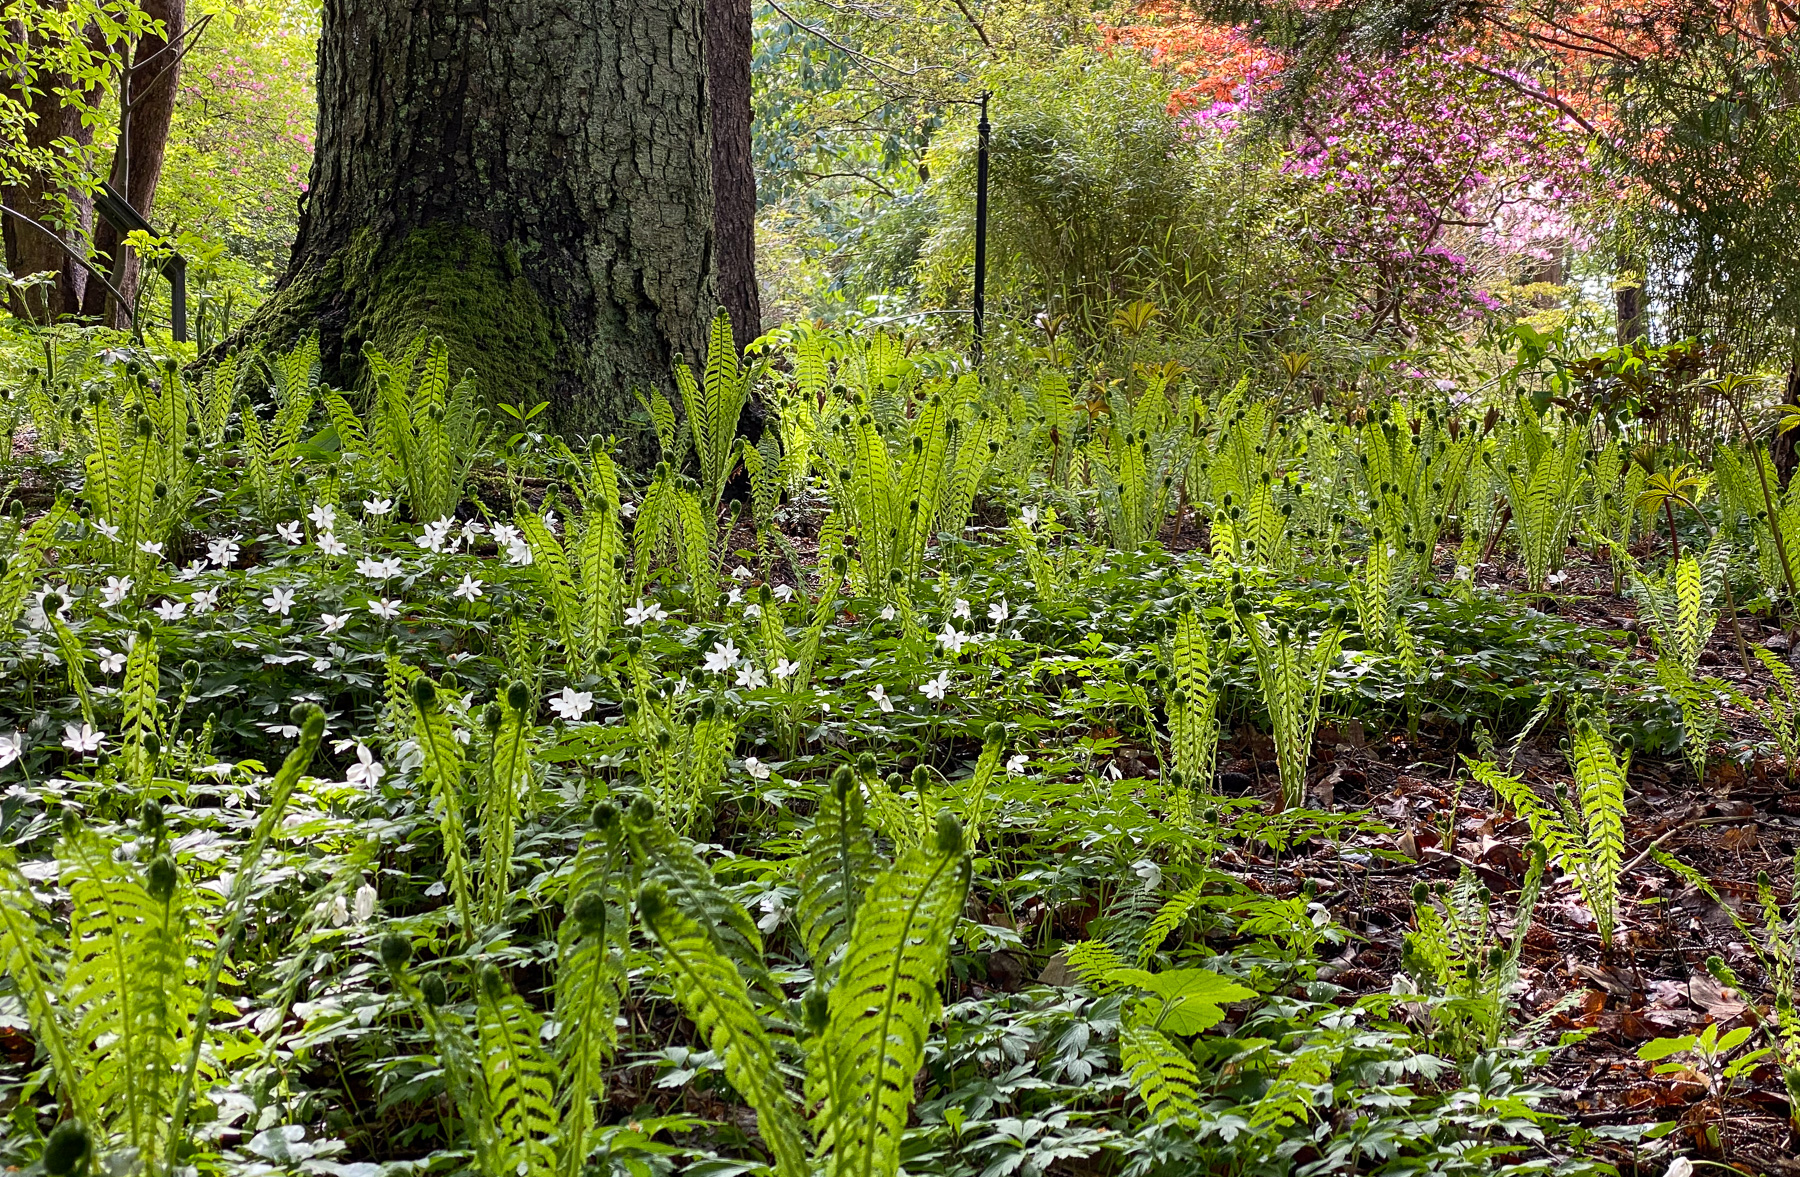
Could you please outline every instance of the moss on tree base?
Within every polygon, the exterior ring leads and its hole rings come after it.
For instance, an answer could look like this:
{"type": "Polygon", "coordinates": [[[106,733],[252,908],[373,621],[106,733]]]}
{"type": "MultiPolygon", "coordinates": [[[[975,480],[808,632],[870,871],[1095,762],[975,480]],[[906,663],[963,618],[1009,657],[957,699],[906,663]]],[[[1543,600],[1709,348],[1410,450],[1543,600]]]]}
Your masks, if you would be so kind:
{"type": "Polygon", "coordinates": [[[305,267],[263,307],[244,334],[283,347],[313,330],[321,330],[327,378],[347,387],[358,383],[362,374],[361,351],[368,342],[390,356],[404,349],[420,331],[442,336],[449,343],[452,370],[473,369],[480,388],[490,399],[531,403],[550,398],[556,386],[579,379],[579,367],[569,349],[566,333],[524,276],[514,251],[467,226],[428,226],[384,245],[372,228],[359,231],[349,245],[317,264],[305,267]]]}

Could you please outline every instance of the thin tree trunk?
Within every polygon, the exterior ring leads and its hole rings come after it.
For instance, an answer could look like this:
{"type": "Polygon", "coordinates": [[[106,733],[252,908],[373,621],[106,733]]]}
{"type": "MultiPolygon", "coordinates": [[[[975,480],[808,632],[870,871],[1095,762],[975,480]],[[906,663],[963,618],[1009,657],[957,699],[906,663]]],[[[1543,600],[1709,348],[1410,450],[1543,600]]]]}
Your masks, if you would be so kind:
{"type": "Polygon", "coordinates": [[[315,158],[290,265],[277,292],[240,335],[284,342],[318,329],[329,377],[348,384],[360,377],[363,346],[398,352],[421,330],[445,337],[456,369],[472,368],[487,394],[508,401],[551,401],[555,423],[566,432],[616,433],[629,461],[653,460],[655,436],[632,422],[639,390],[668,385],[675,352],[699,363],[715,297],[713,202],[701,0],[588,0],[578,7],[525,0],[325,0],[319,54],[319,128],[315,158]]]}
{"type": "MultiPolygon", "coordinates": [[[[164,26],[165,36],[145,35],[131,50],[131,67],[121,80],[121,110],[127,112],[125,133],[116,149],[109,181],[143,217],[150,219],[163,165],[178,90],[180,38],[185,26],[185,0],[139,0],[141,9],[164,26]]],[[[136,299],[139,276],[136,255],[122,244],[123,235],[102,220],[93,230],[95,254],[109,258],[109,279],[126,300],[136,299]]],[[[118,328],[128,320],[124,309],[113,305],[112,297],[101,283],[90,283],[83,298],[83,312],[118,328]]]]}
{"type": "Polygon", "coordinates": [[[731,317],[735,341],[740,351],[761,333],[760,302],[755,263],[756,182],[752,155],[751,61],[753,48],[751,0],[706,0],[706,48],[712,124],[711,158],[715,196],[714,224],[716,240],[718,298],[731,317]]]}

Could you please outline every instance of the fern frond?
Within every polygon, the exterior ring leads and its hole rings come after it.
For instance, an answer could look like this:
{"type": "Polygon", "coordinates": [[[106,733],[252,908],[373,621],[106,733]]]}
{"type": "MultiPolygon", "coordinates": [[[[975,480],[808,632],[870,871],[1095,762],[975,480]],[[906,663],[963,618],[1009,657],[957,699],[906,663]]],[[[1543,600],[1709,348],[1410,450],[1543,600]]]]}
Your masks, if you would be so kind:
{"type": "Polygon", "coordinates": [[[779,1058],[734,962],[722,953],[711,935],[673,903],[658,883],[648,883],[638,896],[639,919],[661,947],[663,965],[673,984],[676,1000],[696,1025],[706,1042],[722,1061],[726,1078],[757,1114],[759,1132],[774,1156],[776,1172],[783,1177],[806,1177],[809,1171],[799,1118],[782,1081],[779,1058]]]}
{"type": "Polygon", "coordinates": [[[62,524],[70,519],[72,514],[67,500],[59,496],[52,508],[27,528],[8,557],[4,573],[0,573],[0,628],[10,628],[22,614],[46,555],[56,538],[62,524]]]}
{"type": "Polygon", "coordinates": [[[581,1177],[589,1151],[588,1135],[595,1122],[594,1102],[604,1094],[604,1073],[618,1042],[615,1019],[628,982],[621,953],[613,951],[613,941],[622,934],[626,916],[609,901],[606,885],[617,865],[616,842],[612,852],[605,854],[597,885],[576,890],[560,939],[555,998],[555,1019],[558,1025],[557,1058],[563,1081],[562,1139],[558,1169],[562,1177],[581,1177]]]}
{"type": "Polygon", "coordinates": [[[863,892],[876,870],[875,850],[864,822],[864,802],[861,790],[853,780],[845,779],[841,791],[836,782],[819,791],[812,824],[804,841],[798,864],[798,896],[794,910],[801,938],[816,968],[824,968],[846,941],[863,892]]]}
{"type": "Polygon", "coordinates": [[[829,1177],[885,1177],[896,1172],[915,1079],[923,1063],[926,1037],[939,1005],[938,984],[948,960],[951,935],[964,902],[970,869],[956,837],[946,847],[922,846],[910,851],[874,881],[861,905],[829,1001],[829,1020],[825,1031],[808,1045],[809,1096],[824,1098],[816,1133],[829,1177]]]}
{"type": "Polygon", "coordinates": [[[439,706],[435,684],[414,671],[410,693],[414,737],[423,757],[421,776],[430,793],[431,803],[439,821],[445,871],[466,939],[475,935],[474,906],[467,851],[466,827],[464,821],[463,755],[449,718],[439,706]]]}
{"type": "Polygon", "coordinates": [[[498,1132],[503,1173],[525,1177],[548,1177],[556,1165],[550,1143],[559,1126],[556,1070],[541,1045],[540,1019],[516,994],[496,967],[487,965],[480,976],[476,1023],[488,1104],[498,1132]]]}
{"type": "MultiPolygon", "coordinates": [[[[1149,964],[1170,934],[1182,925],[1193,912],[1204,905],[1207,883],[1203,881],[1179,892],[1163,904],[1144,932],[1138,951],[1137,965],[1141,968],[1149,964]]],[[[1124,967],[1121,961],[1116,967],[1124,967]]]]}
{"type": "Polygon", "coordinates": [[[185,908],[178,885],[165,900],[152,897],[135,867],[116,859],[114,846],[88,830],[68,830],[58,848],[61,882],[71,895],[69,953],[64,972],[62,998],[75,1017],[74,1038],[81,1050],[88,1103],[101,1118],[97,1126],[105,1135],[117,1134],[143,1155],[155,1155],[168,1133],[167,1111],[175,1091],[181,1031],[198,1003],[185,976],[188,947],[185,908]]]}
{"type": "Polygon", "coordinates": [[[159,734],[158,719],[160,680],[158,643],[151,629],[146,625],[140,628],[129,648],[120,698],[123,707],[122,728],[123,748],[128,770],[134,774],[147,774],[149,767],[145,760],[146,737],[159,734]]]}
{"type": "Polygon", "coordinates": [[[1190,1127],[1196,1122],[1199,1110],[1199,1075],[1192,1062],[1177,1045],[1154,1027],[1155,1002],[1135,1002],[1128,1008],[1120,1028],[1120,1064],[1153,1117],[1158,1121],[1190,1127]]]}
{"type": "Polygon", "coordinates": [[[59,614],[46,613],[50,624],[73,691],[77,697],[84,722],[90,725],[97,724],[91,688],[85,667],[86,651],[81,641],[59,614]]]}
{"type": "Polygon", "coordinates": [[[1585,823],[1590,881],[1587,898],[1598,920],[1603,943],[1610,943],[1618,909],[1618,884],[1623,855],[1626,781],[1629,764],[1629,752],[1617,758],[1605,736],[1592,723],[1580,723],[1571,736],[1571,759],[1585,823]]]}
{"type": "Polygon", "coordinates": [[[516,708],[508,690],[496,704],[501,710],[500,724],[492,738],[478,814],[481,861],[479,905],[483,920],[494,921],[501,919],[512,894],[511,875],[517,827],[525,793],[532,781],[531,756],[533,732],[529,716],[516,708]]]}
{"type": "Polygon", "coordinates": [[[634,806],[624,821],[626,836],[641,879],[661,885],[671,901],[683,912],[699,922],[727,956],[734,960],[757,987],[779,999],[781,992],[764,963],[762,936],[743,908],[727,896],[692,849],[692,843],[677,834],[646,805],[634,806]]]}
{"type": "Polygon", "coordinates": [[[552,608],[559,638],[566,654],[572,655],[580,648],[581,620],[581,604],[565,550],[538,512],[527,510],[518,513],[514,519],[532,553],[532,568],[552,608]]]}
{"type": "Polygon", "coordinates": [[[75,1052],[67,1019],[72,1015],[54,970],[53,927],[48,920],[49,908],[34,895],[11,850],[0,851],[0,971],[11,978],[29,1021],[33,1038],[46,1054],[61,1102],[85,1122],[94,1123],[96,1110],[87,1098],[88,1089],[75,1062],[75,1052]]]}
{"type": "Polygon", "coordinates": [[[285,758],[269,786],[264,807],[243,846],[226,900],[224,925],[216,943],[189,1040],[188,1054],[168,1119],[169,1146],[163,1162],[165,1173],[174,1169],[178,1145],[186,1138],[185,1125],[194,1092],[194,1085],[224,966],[241,932],[250,895],[261,876],[264,852],[274,831],[285,816],[287,807],[302,775],[310,765],[325,731],[325,718],[322,710],[312,705],[301,721],[301,734],[296,748],[285,758]]]}

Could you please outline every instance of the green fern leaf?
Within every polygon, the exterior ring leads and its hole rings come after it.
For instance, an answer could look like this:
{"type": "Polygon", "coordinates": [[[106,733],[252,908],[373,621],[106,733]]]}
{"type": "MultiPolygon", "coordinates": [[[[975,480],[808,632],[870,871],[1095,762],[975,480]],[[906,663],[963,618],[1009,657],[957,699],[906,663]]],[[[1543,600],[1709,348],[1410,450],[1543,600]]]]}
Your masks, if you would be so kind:
{"type": "Polygon", "coordinates": [[[558,1130],[556,1070],[542,1048],[540,1019],[513,991],[497,968],[489,965],[483,968],[478,987],[477,1026],[488,1105],[495,1119],[501,1150],[502,1172],[527,1177],[543,1177],[556,1169],[550,1142],[558,1130]]]}
{"type": "Polygon", "coordinates": [[[940,853],[936,847],[915,847],[875,880],[860,906],[836,983],[829,993],[829,1020],[825,1031],[809,1044],[809,1096],[824,1096],[816,1129],[828,1177],[891,1177],[898,1170],[901,1142],[930,1024],[939,1008],[938,984],[948,960],[951,935],[962,909],[970,871],[958,838],[951,840],[952,853],[940,853]]]}
{"type": "Polygon", "coordinates": [[[460,744],[455,740],[451,720],[438,705],[435,685],[415,671],[411,677],[411,703],[414,737],[423,757],[421,776],[430,793],[432,807],[436,811],[443,845],[444,866],[465,938],[475,934],[474,907],[467,851],[467,839],[464,818],[463,757],[460,744]]]}
{"type": "Polygon", "coordinates": [[[798,896],[794,910],[801,938],[816,968],[823,968],[846,942],[854,914],[877,865],[873,845],[864,821],[863,793],[853,780],[847,780],[841,796],[835,784],[818,791],[813,819],[798,862],[798,896]]]}
{"type": "Polygon", "coordinates": [[[1191,1060],[1173,1042],[1154,1027],[1153,1003],[1139,1002],[1129,1006],[1121,1025],[1120,1034],[1121,1066],[1153,1117],[1161,1122],[1190,1128],[1196,1123],[1199,1109],[1199,1075],[1191,1060]]]}
{"type": "Polygon", "coordinates": [[[639,919],[661,947],[663,965],[673,983],[676,1000],[723,1063],[726,1078],[757,1114],[759,1132],[774,1156],[776,1172],[783,1177],[806,1177],[809,1171],[799,1119],[782,1081],[779,1058],[735,963],[723,954],[709,932],[684,913],[657,882],[647,883],[638,898],[639,919]]]}

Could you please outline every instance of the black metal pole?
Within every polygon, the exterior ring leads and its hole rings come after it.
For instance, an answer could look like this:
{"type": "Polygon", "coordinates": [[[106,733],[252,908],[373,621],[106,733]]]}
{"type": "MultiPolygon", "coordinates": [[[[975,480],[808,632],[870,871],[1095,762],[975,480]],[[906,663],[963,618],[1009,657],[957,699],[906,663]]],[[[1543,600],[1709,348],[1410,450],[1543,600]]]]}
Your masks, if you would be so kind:
{"type": "Polygon", "coordinates": [[[985,284],[990,125],[988,117],[989,93],[983,92],[981,99],[981,115],[978,127],[976,215],[973,292],[973,358],[978,365],[982,358],[985,310],[985,284]]]}

